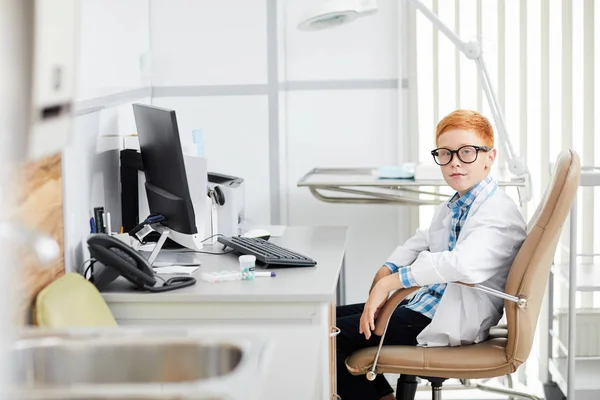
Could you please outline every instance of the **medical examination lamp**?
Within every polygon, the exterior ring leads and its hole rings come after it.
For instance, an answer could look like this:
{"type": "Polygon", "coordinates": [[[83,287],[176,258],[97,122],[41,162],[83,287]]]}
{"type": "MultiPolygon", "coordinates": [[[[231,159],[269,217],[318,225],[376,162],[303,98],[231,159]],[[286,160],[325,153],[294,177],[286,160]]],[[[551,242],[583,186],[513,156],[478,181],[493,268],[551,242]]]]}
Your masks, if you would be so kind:
{"type": "MultiPolygon", "coordinates": [[[[483,90],[485,92],[498,133],[500,145],[505,155],[509,171],[520,179],[524,181],[525,186],[519,189],[521,202],[525,203],[531,200],[532,194],[530,175],[528,168],[520,156],[516,155],[507,133],[505,122],[484,61],[481,47],[479,43],[474,41],[464,42],[451,30],[430,10],[421,2],[417,0],[408,0],[468,58],[475,61],[480,78],[483,90]]],[[[374,14],[378,9],[376,0],[326,0],[316,6],[298,26],[299,30],[307,31],[324,29],[353,21],[360,17],[374,14]]]]}

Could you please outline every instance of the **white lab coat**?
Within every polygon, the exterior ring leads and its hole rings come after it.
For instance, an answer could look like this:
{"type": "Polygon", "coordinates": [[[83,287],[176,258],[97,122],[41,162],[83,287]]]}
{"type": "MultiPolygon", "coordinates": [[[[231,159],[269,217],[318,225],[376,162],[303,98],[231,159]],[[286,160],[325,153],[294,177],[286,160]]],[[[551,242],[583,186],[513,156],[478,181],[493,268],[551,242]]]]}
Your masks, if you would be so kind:
{"type": "Polygon", "coordinates": [[[442,346],[457,346],[480,342],[487,338],[490,328],[496,325],[502,317],[504,300],[466,286],[449,282],[481,283],[486,286],[503,291],[511,264],[526,236],[526,224],[514,201],[502,190],[493,190],[491,183],[475,199],[461,229],[454,251],[448,251],[449,237],[451,227],[452,213],[445,202],[438,206],[428,229],[418,229],[416,235],[394,251],[388,261],[400,267],[411,265],[412,273],[417,283],[422,286],[440,283],[448,283],[431,323],[417,336],[418,345],[431,347],[442,346]]]}

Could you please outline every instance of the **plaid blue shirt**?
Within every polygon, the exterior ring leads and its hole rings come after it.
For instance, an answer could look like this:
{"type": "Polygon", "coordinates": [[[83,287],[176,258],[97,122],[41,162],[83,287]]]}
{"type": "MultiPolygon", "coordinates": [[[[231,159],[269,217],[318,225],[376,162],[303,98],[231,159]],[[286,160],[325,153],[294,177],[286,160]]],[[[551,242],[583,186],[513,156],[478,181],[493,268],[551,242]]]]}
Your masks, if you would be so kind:
{"type": "MultiPolygon", "coordinates": [[[[448,201],[447,205],[452,213],[452,219],[449,240],[449,251],[453,251],[462,227],[466,219],[472,204],[479,194],[490,184],[498,185],[489,175],[461,198],[457,193],[448,201]]],[[[440,300],[446,288],[447,284],[443,283],[423,287],[417,291],[412,299],[405,307],[422,314],[432,319],[440,300]]],[[[401,283],[404,288],[414,287],[418,285],[413,276],[410,265],[400,268],[391,263],[387,262],[385,264],[393,272],[398,272],[401,283]]]]}

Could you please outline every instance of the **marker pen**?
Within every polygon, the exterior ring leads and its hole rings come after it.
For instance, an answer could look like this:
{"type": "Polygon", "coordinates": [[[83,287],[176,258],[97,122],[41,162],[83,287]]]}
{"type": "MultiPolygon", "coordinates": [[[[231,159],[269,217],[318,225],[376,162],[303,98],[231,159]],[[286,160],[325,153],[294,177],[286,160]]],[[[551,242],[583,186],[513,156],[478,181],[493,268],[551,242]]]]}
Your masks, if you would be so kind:
{"type": "Polygon", "coordinates": [[[276,273],[271,271],[255,271],[254,276],[257,277],[275,277],[276,275],[276,273]]]}

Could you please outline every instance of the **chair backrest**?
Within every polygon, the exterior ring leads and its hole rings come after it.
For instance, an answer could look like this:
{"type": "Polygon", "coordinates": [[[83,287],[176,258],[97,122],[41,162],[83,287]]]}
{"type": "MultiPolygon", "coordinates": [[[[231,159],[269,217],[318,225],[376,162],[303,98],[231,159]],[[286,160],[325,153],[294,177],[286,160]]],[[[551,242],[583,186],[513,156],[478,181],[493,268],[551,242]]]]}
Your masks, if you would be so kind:
{"type": "Polygon", "coordinates": [[[78,273],[68,273],[48,285],[40,292],[36,298],[34,312],[34,324],[41,327],[61,329],[66,329],[82,327],[113,327],[117,324],[108,306],[95,286],[78,273]]]}
{"type": "Polygon", "coordinates": [[[526,360],[531,350],[542,301],[548,280],[550,270],[563,226],[568,216],[577,192],[580,176],[580,163],[579,156],[572,150],[565,150],[559,154],[548,187],[528,225],[527,236],[511,267],[508,277],[505,292],[511,294],[528,299],[527,307],[521,309],[514,302],[506,301],[505,308],[508,328],[507,357],[516,368],[526,360]]]}

